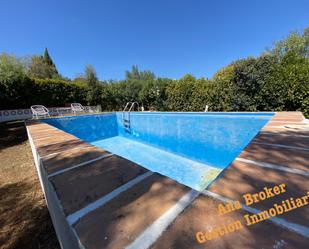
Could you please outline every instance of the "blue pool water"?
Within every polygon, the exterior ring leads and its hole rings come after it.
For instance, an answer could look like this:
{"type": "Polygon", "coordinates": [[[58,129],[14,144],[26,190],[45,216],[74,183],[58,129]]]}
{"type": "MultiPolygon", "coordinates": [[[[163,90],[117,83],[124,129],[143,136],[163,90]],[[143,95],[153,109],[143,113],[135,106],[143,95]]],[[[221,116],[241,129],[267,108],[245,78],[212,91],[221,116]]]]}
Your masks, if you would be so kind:
{"type": "Polygon", "coordinates": [[[127,113],[125,118],[130,120],[130,128],[124,127],[122,113],[117,113],[90,115],[52,119],[45,120],[45,122],[74,135],[96,146],[128,159],[155,172],[168,176],[179,182],[197,190],[201,190],[208,186],[238,155],[273,115],[272,113],[189,113],[135,112],[131,113],[129,118],[127,113]]]}

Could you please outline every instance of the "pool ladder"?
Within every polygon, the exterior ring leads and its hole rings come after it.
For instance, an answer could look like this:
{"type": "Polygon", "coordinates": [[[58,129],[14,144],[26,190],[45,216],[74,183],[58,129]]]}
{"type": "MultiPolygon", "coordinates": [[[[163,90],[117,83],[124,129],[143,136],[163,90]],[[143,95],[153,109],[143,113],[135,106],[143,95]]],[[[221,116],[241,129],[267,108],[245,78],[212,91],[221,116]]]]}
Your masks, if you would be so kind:
{"type": "Polygon", "coordinates": [[[139,106],[138,102],[127,102],[126,105],[123,110],[122,115],[122,122],[124,126],[127,131],[130,130],[131,126],[130,121],[130,113],[136,104],[137,108],[137,112],[139,110],[139,106]]]}

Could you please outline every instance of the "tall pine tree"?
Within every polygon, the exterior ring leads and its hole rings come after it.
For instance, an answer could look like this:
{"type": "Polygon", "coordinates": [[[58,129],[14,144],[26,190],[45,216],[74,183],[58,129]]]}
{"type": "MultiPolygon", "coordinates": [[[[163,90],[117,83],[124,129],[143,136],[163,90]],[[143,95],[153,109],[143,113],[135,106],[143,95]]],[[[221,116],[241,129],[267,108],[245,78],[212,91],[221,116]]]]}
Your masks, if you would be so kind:
{"type": "Polygon", "coordinates": [[[61,77],[58,72],[55,65],[50,56],[46,47],[43,56],[34,56],[31,58],[32,62],[28,73],[30,77],[36,78],[40,78],[44,79],[49,78],[61,78],[61,77]]]}
{"type": "Polygon", "coordinates": [[[53,74],[57,74],[58,76],[58,72],[55,65],[50,56],[47,48],[45,48],[43,59],[44,64],[46,64],[49,68],[50,66],[50,68],[53,73],[53,74]]]}

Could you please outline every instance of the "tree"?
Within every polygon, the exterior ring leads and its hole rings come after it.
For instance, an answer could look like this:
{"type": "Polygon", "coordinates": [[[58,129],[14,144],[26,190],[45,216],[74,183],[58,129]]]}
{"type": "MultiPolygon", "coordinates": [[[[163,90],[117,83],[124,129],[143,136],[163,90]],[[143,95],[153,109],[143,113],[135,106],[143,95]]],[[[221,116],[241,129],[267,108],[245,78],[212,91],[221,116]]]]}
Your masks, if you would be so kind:
{"type": "Polygon", "coordinates": [[[47,48],[45,48],[44,55],[42,56],[33,56],[31,59],[31,63],[28,75],[33,78],[46,79],[52,79],[61,78],[61,77],[58,72],[55,65],[52,60],[48,52],[47,48]]]}
{"type": "Polygon", "coordinates": [[[84,83],[82,84],[87,84],[87,81],[84,75],[85,74],[79,74],[72,80],[75,82],[84,83]]]}
{"type": "Polygon", "coordinates": [[[274,48],[269,52],[279,60],[273,67],[272,73],[267,78],[267,83],[262,90],[263,97],[269,105],[268,110],[302,110],[307,117],[309,116],[309,111],[308,106],[309,100],[309,26],[302,32],[291,32],[288,37],[278,42],[276,42],[274,48]]]}
{"type": "Polygon", "coordinates": [[[84,74],[85,81],[89,88],[88,94],[88,98],[87,99],[89,104],[94,105],[99,105],[97,104],[101,103],[102,85],[99,83],[96,72],[93,66],[89,65],[88,64],[85,68],[85,76],[84,74]]]}
{"type": "Polygon", "coordinates": [[[156,79],[158,80],[149,80],[144,82],[146,83],[143,84],[141,89],[138,94],[138,101],[143,105],[146,110],[152,110],[163,111],[167,109],[165,105],[166,103],[166,92],[165,90],[167,86],[171,81],[170,79],[160,78],[156,79]]]}
{"type": "Polygon", "coordinates": [[[285,110],[289,111],[302,110],[307,117],[309,113],[308,107],[309,91],[309,59],[300,57],[293,52],[290,52],[283,57],[281,62],[274,65],[272,70],[270,74],[266,77],[266,83],[261,91],[262,99],[268,104],[267,109],[270,110],[280,111],[285,110]]]}
{"type": "Polygon", "coordinates": [[[139,80],[143,81],[150,80],[154,80],[155,78],[155,74],[152,72],[148,70],[143,71],[139,71],[138,67],[137,65],[133,65],[131,71],[126,71],[125,75],[125,79],[129,81],[130,80],[139,80]]]}
{"type": "Polygon", "coordinates": [[[297,56],[304,58],[309,58],[309,27],[308,27],[302,32],[292,32],[284,39],[277,42],[276,41],[274,48],[269,52],[271,53],[278,57],[278,59],[282,59],[288,54],[293,53],[297,56]]]}
{"type": "Polygon", "coordinates": [[[191,98],[191,102],[190,104],[191,106],[190,111],[204,111],[207,104],[209,106],[209,110],[212,111],[216,110],[216,106],[214,102],[214,81],[203,78],[196,80],[196,83],[194,84],[191,98]]]}
{"type": "Polygon", "coordinates": [[[47,48],[45,48],[44,53],[43,60],[45,64],[54,68],[55,72],[57,72],[58,75],[58,72],[55,65],[50,56],[47,48]]]}
{"type": "Polygon", "coordinates": [[[85,68],[85,79],[87,83],[89,86],[90,87],[95,87],[97,85],[98,81],[97,75],[95,70],[93,66],[91,65],[87,65],[85,68]]]}
{"type": "Polygon", "coordinates": [[[246,59],[236,61],[234,64],[234,90],[232,98],[232,102],[233,108],[237,111],[253,111],[262,110],[266,107],[263,99],[262,99],[260,94],[261,90],[266,82],[266,78],[272,71],[273,65],[278,62],[274,56],[267,54],[261,56],[256,58],[250,57],[246,59]]]}
{"type": "Polygon", "coordinates": [[[31,80],[27,77],[26,72],[26,67],[21,61],[21,59],[19,59],[14,56],[6,54],[1,54],[0,57],[0,109],[6,109],[9,107],[23,107],[29,105],[31,98],[31,94],[32,84],[31,80]]]}
{"type": "Polygon", "coordinates": [[[209,109],[212,111],[232,111],[236,108],[233,105],[233,97],[236,90],[235,83],[234,85],[235,79],[235,70],[234,65],[233,63],[229,65],[220,69],[220,70],[216,72],[211,81],[213,82],[212,85],[213,89],[211,97],[211,100],[209,104],[209,109]]]}
{"type": "Polygon", "coordinates": [[[167,87],[166,92],[167,90],[167,98],[168,106],[169,110],[174,111],[190,111],[194,109],[195,108],[191,106],[191,103],[192,99],[191,99],[194,86],[196,82],[196,78],[193,76],[189,74],[188,74],[184,76],[184,77],[177,81],[177,80],[172,81],[167,87]]]}

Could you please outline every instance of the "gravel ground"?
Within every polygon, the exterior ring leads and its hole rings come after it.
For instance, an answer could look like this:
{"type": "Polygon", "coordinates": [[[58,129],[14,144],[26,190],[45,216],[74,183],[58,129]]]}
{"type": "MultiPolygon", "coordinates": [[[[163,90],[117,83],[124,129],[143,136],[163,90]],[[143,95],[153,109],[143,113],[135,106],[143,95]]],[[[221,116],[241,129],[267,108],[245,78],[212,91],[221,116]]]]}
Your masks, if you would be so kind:
{"type": "Polygon", "coordinates": [[[39,182],[35,168],[24,124],[23,122],[10,122],[6,123],[0,123],[0,249],[6,249],[21,248],[25,249],[29,248],[60,249],[55,232],[53,227],[39,182]]]}

